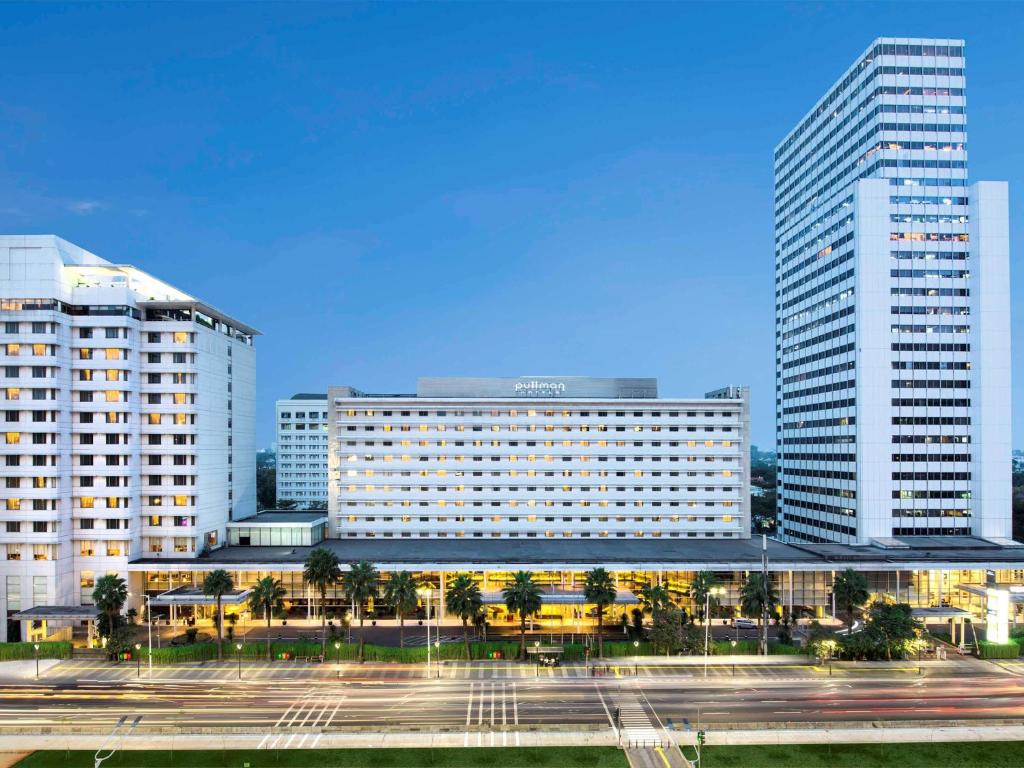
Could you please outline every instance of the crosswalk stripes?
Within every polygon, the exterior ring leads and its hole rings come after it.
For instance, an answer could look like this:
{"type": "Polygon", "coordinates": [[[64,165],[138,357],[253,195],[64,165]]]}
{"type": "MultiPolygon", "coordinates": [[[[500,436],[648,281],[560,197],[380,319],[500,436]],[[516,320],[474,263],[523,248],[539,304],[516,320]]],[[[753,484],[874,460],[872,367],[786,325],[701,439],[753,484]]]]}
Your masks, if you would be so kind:
{"type": "MultiPolygon", "coordinates": [[[[519,726],[518,693],[516,682],[471,682],[468,688],[463,746],[499,746],[509,746],[509,725],[519,726]]],[[[520,745],[520,737],[517,729],[513,734],[515,746],[520,745]]]]}
{"type": "Polygon", "coordinates": [[[630,747],[639,746],[639,747],[660,745],[661,737],[638,699],[635,695],[625,695],[618,700],[620,729],[622,740],[625,746],[630,747]]]}
{"type": "Polygon", "coordinates": [[[293,700],[271,729],[260,742],[256,749],[301,748],[308,744],[311,748],[319,742],[323,730],[330,725],[346,698],[344,695],[334,697],[318,695],[312,690],[293,700]]]}

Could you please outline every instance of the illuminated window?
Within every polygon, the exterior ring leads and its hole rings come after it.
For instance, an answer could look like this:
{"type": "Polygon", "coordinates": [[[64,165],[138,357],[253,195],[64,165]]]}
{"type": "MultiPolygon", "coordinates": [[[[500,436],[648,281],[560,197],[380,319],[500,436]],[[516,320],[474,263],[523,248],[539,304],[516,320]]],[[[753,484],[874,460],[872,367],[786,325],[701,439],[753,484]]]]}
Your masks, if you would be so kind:
{"type": "Polygon", "coordinates": [[[159,425],[161,422],[161,414],[156,413],[148,414],[148,423],[151,425],[159,425]]]}
{"type": "Polygon", "coordinates": [[[105,359],[110,360],[116,360],[121,359],[121,350],[116,348],[106,348],[104,351],[105,355],[105,359]]]}
{"type": "Polygon", "coordinates": [[[20,344],[14,343],[10,343],[6,345],[6,354],[9,356],[16,356],[20,355],[20,344]]]}
{"type": "Polygon", "coordinates": [[[43,356],[47,354],[47,345],[38,343],[32,345],[33,356],[43,356]]]}
{"type": "Polygon", "coordinates": [[[114,390],[106,390],[105,395],[106,402],[116,402],[120,401],[121,397],[121,392],[114,390]]]}
{"type": "Polygon", "coordinates": [[[184,495],[175,495],[174,498],[174,506],[188,506],[188,497],[184,495]]]}
{"type": "Polygon", "coordinates": [[[174,404],[179,405],[183,405],[187,403],[187,393],[173,393],[173,400],[174,404]]]}
{"type": "Polygon", "coordinates": [[[722,517],[722,521],[728,523],[728,522],[732,522],[734,516],[730,515],[725,515],[722,517]]]}
{"type": "Polygon", "coordinates": [[[94,508],[95,503],[94,501],[94,497],[82,497],[80,500],[80,507],[88,509],[94,508]]]}
{"type": "MultiPolygon", "coordinates": [[[[79,359],[88,360],[92,358],[92,350],[88,348],[79,348],[79,359]]],[[[8,354],[11,354],[9,350],[8,349],[8,354]]]]}
{"type": "Polygon", "coordinates": [[[182,331],[175,331],[172,336],[174,343],[179,344],[183,344],[188,343],[189,339],[189,333],[182,331]]]}
{"type": "Polygon", "coordinates": [[[20,432],[6,432],[6,444],[11,445],[20,443],[20,432]]]}
{"type": "Polygon", "coordinates": [[[722,476],[725,477],[731,477],[732,475],[732,471],[730,470],[723,470],[722,472],[722,476]]]}
{"type": "Polygon", "coordinates": [[[119,370],[113,369],[107,369],[105,375],[107,381],[117,381],[121,378],[119,370]]]}
{"type": "Polygon", "coordinates": [[[6,400],[20,400],[20,388],[7,388],[6,393],[6,400]]]}
{"type": "Polygon", "coordinates": [[[6,507],[8,511],[16,511],[20,510],[20,499],[10,498],[6,500],[6,507]]]}
{"type": "Polygon", "coordinates": [[[118,508],[121,506],[120,502],[120,498],[116,497],[108,497],[106,501],[106,507],[109,509],[118,508]]]}
{"type": "Polygon", "coordinates": [[[187,424],[187,415],[183,413],[175,413],[174,416],[174,424],[179,426],[187,424]]]}

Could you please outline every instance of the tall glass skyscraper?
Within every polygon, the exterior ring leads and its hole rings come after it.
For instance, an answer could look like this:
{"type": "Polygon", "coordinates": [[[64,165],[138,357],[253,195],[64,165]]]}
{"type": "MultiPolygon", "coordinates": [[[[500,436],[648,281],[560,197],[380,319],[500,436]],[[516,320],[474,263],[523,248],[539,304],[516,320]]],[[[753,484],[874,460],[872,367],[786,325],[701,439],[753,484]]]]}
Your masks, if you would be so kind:
{"type": "Polygon", "coordinates": [[[791,541],[860,543],[908,536],[971,535],[997,539],[1011,536],[1009,295],[1007,187],[1004,182],[968,182],[964,41],[938,39],[878,38],[781,141],[774,153],[775,191],[776,400],[780,533],[791,541]]]}

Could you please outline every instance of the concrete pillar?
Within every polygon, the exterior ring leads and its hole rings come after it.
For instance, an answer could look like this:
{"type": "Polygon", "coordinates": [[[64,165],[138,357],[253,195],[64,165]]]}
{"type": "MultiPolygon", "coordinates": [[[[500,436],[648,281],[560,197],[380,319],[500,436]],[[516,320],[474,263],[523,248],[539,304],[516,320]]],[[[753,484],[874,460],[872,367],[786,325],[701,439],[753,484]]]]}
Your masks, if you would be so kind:
{"type": "Polygon", "coordinates": [[[439,581],[440,591],[438,597],[438,615],[441,622],[446,620],[445,602],[446,586],[446,572],[440,570],[439,581]]]}

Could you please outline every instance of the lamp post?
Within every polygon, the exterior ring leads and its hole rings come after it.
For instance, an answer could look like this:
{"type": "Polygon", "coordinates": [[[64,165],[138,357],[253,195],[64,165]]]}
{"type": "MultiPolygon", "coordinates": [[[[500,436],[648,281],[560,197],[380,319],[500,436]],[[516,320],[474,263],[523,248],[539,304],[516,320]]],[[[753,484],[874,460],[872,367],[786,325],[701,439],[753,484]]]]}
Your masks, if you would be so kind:
{"type": "Polygon", "coordinates": [[[134,643],[135,654],[137,663],[137,678],[141,678],[141,643],[134,643]]]}
{"type": "Polygon", "coordinates": [[[704,673],[705,679],[708,675],[708,663],[711,619],[710,618],[710,599],[713,593],[716,596],[725,594],[725,587],[710,587],[706,594],[705,623],[705,645],[704,654],[705,658],[704,667],[704,673]]]}
{"type": "Polygon", "coordinates": [[[341,643],[337,641],[334,644],[337,654],[337,676],[340,680],[341,672],[341,652],[340,654],[341,643]]]}
{"type": "Polygon", "coordinates": [[[149,654],[148,665],[149,677],[152,681],[153,674],[152,665],[152,615],[151,610],[150,597],[147,593],[143,595],[146,605],[146,613],[148,629],[148,656],[149,654]]]}
{"type": "Polygon", "coordinates": [[[738,642],[734,639],[730,641],[730,645],[732,650],[732,671],[734,677],[736,673],[735,649],[738,642]]]}
{"type": "Polygon", "coordinates": [[[416,591],[424,599],[426,610],[426,635],[427,657],[427,678],[432,677],[431,662],[430,618],[431,604],[433,590],[430,586],[416,591]]]}
{"type": "Polygon", "coordinates": [[[638,656],[639,640],[633,640],[634,652],[634,675],[638,677],[638,656]]]}
{"type": "MultiPolygon", "coordinates": [[[[440,640],[436,638],[434,642],[435,649],[435,653],[437,661],[435,665],[436,673],[437,678],[440,679],[441,668],[440,651],[440,640]]],[[[437,631],[435,634],[439,638],[439,628],[435,627],[437,631]]]]}
{"type": "Polygon", "coordinates": [[[238,679],[241,680],[241,665],[242,655],[241,653],[243,645],[241,642],[237,642],[235,645],[237,653],[238,667],[238,679]]]}
{"type": "Polygon", "coordinates": [[[33,646],[35,659],[36,675],[35,674],[37,681],[39,678],[39,657],[38,652],[40,647],[38,643],[34,643],[33,646]]]}
{"type": "Polygon", "coordinates": [[[536,669],[535,676],[539,677],[539,670],[540,658],[539,651],[540,643],[539,639],[534,641],[535,657],[535,661],[536,669]]]}

